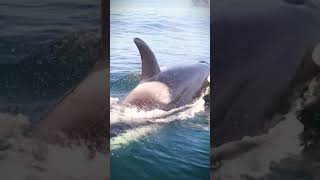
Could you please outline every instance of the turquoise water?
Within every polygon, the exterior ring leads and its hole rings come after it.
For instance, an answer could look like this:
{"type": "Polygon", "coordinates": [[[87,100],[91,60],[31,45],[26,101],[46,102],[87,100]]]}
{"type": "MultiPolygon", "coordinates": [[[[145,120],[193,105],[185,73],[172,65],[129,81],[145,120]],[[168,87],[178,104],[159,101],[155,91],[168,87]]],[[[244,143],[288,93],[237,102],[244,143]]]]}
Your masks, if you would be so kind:
{"type": "Polygon", "coordinates": [[[210,49],[209,8],[193,7],[189,1],[152,1],[147,2],[142,0],[124,1],[113,0],[111,4],[111,47],[110,51],[111,57],[110,61],[111,69],[110,85],[111,91],[111,160],[110,158],[111,179],[122,179],[183,180],[202,180],[209,179],[210,175],[209,169],[210,163],[210,140],[209,115],[203,106],[204,102],[201,98],[188,109],[173,113],[168,116],[168,112],[157,110],[147,112],[118,106],[118,101],[139,83],[140,61],[139,53],[133,42],[133,38],[138,37],[142,39],[150,46],[158,60],[159,65],[163,68],[175,65],[193,63],[200,61],[210,62],[210,49]],[[149,116],[163,117],[153,121],[146,120],[149,116]]]}

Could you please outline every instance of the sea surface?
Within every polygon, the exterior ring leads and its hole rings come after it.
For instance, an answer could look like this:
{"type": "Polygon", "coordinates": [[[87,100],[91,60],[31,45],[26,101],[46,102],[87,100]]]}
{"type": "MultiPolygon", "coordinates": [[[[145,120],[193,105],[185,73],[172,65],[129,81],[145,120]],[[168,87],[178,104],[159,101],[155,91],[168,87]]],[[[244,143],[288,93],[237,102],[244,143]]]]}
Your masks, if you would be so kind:
{"type": "Polygon", "coordinates": [[[97,38],[99,25],[99,0],[2,0],[0,3],[0,112],[21,113],[30,116],[32,120],[37,120],[44,114],[47,109],[53,105],[64,92],[78,83],[83,78],[90,68],[90,60],[95,58],[97,53],[88,54],[87,49],[96,49],[99,43],[97,38]]]}
{"type": "Polygon", "coordinates": [[[155,180],[209,180],[210,174],[210,140],[209,113],[205,108],[203,98],[190,105],[167,112],[160,110],[145,111],[133,108],[124,108],[118,104],[121,99],[138,84],[141,70],[140,55],[133,41],[135,37],[143,39],[153,51],[161,68],[176,66],[204,61],[210,63],[210,23],[209,8],[203,7],[195,7],[187,1],[164,1],[160,3],[156,1],[128,0],[117,1],[113,0],[111,4],[111,40],[110,59],[111,117],[111,159],[110,164],[112,180],[124,179],[155,180]]]}

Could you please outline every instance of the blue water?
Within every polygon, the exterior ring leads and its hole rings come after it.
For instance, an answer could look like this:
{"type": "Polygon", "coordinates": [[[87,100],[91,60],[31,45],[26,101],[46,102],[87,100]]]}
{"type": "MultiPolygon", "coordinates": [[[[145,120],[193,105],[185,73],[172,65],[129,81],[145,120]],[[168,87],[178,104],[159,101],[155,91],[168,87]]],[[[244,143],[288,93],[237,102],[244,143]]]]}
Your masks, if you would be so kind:
{"type": "Polygon", "coordinates": [[[209,169],[210,161],[210,134],[208,113],[203,109],[194,109],[196,113],[191,115],[184,111],[176,116],[164,118],[161,122],[137,127],[123,127],[123,129],[114,127],[112,122],[121,119],[129,122],[142,120],[145,115],[156,115],[166,112],[143,112],[128,109],[124,111],[117,105],[118,101],[138,84],[141,65],[139,53],[133,42],[134,37],[140,37],[150,46],[158,60],[160,67],[167,67],[201,61],[210,62],[210,45],[209,9],[204,7],[192,7],[191,1],[183,0],[170,1],[114,0],[111,3],[111,47],[110,51],[111,93],[111,131],[112,135],[111,144],[111,180],[119,179],[186,180],[209,179],[210,175],[209,169]]]}

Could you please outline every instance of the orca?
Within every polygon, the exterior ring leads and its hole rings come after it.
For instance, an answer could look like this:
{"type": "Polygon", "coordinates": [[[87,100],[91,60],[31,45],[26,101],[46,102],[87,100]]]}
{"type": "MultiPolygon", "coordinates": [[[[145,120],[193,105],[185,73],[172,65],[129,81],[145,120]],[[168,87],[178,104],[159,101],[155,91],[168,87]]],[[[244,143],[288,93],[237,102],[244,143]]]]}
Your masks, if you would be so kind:
{"type": "Polygon", "coordinates": [[[192,64],[169,67],[163,70],[161,70],[154,54],[147,44],[142,40],[135,37],[134,41],[140,53],[142,65],[142,70],[140,83],[130,92],[127,95],[120,103],[120,104],[124,106],[137,107],[144,110],[161,109],[166,111],[183,106],[187,104],[192,103],[194,99],[198,98],[204,88],[209,85],[208,78],[210,71],[209,63],[204,62],[200,62],[192,64]]]}

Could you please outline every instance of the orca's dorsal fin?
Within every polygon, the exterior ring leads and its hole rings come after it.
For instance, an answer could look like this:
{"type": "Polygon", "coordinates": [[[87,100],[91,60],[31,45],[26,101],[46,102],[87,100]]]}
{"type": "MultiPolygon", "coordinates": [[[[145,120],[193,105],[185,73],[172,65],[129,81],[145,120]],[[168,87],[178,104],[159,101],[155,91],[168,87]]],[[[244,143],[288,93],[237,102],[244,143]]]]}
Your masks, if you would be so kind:
{"type": "Polygon", "coordinates": [[[134,38],[134,42],[136,45],[140,53],[142,66],[142,73],[141,80],[146,80],[151,78],[157,74],[160,73],[160,69],[155,56],[151,50],[146,43],[142,40],[138,38],[134,38]]]}

